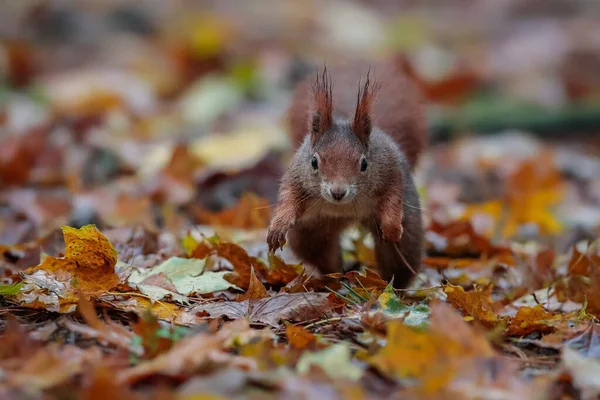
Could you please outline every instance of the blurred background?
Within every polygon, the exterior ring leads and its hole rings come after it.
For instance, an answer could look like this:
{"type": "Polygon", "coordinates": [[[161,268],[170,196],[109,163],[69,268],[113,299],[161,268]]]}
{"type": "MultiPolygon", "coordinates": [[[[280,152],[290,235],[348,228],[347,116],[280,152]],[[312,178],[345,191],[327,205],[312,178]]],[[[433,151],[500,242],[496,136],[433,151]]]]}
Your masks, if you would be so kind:
{"type": "Polygon", "coordinates": [[[294,84],[323,63],[342,58],[402,60],[427,97],[431,145],[416,174],[431,230],[429,240],[433,249],[445,223],[467,218],[479,233],[498,239],[547,237],[565,247],[585,237],[596,238],[600,221],[600,171],[598,130],[600,123],[600,3],[593,0],[457,0],[450,2],[397,0],[161,1],[157,0],[47,1],[21,0],[0,3],[0,244],[17,244],[54,232],[59,225],[95,223],[101,227],[140,225],[149,230],[183,231],[193,224],[265,229],[280,178],[289,157],[285,110],[294,84]]]}

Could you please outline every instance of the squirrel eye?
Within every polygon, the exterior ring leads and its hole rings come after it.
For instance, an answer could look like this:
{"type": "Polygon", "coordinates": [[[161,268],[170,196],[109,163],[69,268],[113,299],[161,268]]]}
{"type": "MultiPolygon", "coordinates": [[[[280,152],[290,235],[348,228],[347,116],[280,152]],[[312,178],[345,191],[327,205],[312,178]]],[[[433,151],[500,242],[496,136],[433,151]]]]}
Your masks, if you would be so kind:
{"type": "Polygon", "coordinates": [[[368,164],[366,158],[363,156],[361,160],[361,163],[360,168],[361,172],[362,172],[366,171],[368,164]]]}
{"type": "Polygon", "coordinates": [[[314,170],[317,170],[318,168],[318,160],[316,156],[314,154],[311,161],[311,165],[314,170]]]}

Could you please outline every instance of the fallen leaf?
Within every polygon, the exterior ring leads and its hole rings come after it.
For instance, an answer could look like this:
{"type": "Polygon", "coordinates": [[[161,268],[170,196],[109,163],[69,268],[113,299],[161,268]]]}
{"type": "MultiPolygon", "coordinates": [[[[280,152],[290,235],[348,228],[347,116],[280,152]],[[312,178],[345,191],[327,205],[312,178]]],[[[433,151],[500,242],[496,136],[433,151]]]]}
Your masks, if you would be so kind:
{"type": "Polygon", "coordinates": [[[448,299],[453,306],[462,311],[468,316],[472,317],[487,326],[493,326],[500,321],[493,309],[493,304],[490,296],[492,288],[493,287],[489,286],[482,290],[478,289],[469,292],[465,292],[464,287],[449,285],[444,288],[444,292],[448,297],[448,299]]]}
{"type": "Polygon", "coordinates": [[[349,271],[343,276],[345,277],[355,284],[354,290],[361,295],[367,297],[372,297],[377,296],[383,292],[388,285],[388,282],[384,281],[380,276],[370,269],[366,269],[364,275],[356,271],[349,271]]]}
{"type": "Polygon", "coordinates": [[[408,305],[403,303],[394,291],[390,283],[383,293],[378,297],[377,302],[381,311],[386,317],[394,319],[401,319],[405,325],[419,327],[427,325],[430,314],[430,310],[428,306],[424,304],[418,304],[408,305]]]}
{"type": "Polygon", "coordinates": [[[286,326],[286,335],[288,339],[288,343],[293,347],[301,350],[306,348],[311,347],[317,343],[317,337],[303,327],[290,324],[286,326]]]}
{"type": "Polygon", "coordinates": [[[311,370],[315,366],[321,369],[327,375],[333,379],[340,379],[350,381],[354,381],[359,380],[363,373],[363,369],[352,362],[350,349],[347,344],[341,343],[330,346],[323,350],[316,352],[304,352],[298,361],[296,368],[299,374],[304,375],[308,374],[311,370]]]}
{"type": "Polygon", "coordinates": [[[506,332],[506,335],[511,336],[525,336],[533,332],[546,333],[554,330],[552,323],[561,320],[562,316],[548,312],[540,305],[533,307],[520,307],[517,311],[515,317],[511,319],[506,332]]]}
{"type": "Polygon", "coordinates": [[[257,279],[252,267],[250,281],[248,289],[245,293],[237,297],[237,301],[253,300],[257,300],[269,297],[268,292],[262,283],[257,279]]]}
{"type": "Polygon", "coordinates": [[[100,400],[104,399],[125,400],[137,400],[140,398],[132,392],[127,386],[116,382],[114,371],[112,371],[109,367],[102,363],[97,363],[90,372],[89,377],[90,382],[85,387],[81,395],[84,400],[100,400]]]}
{"type": "Polygon", "coordinates": [[[252,361],[232,355],[226,352],[225,346],[226,342],[243,333],[249,329],[246,321],[235,321],[224,326],[216,333],[201,333],[187,337],[178,342],[167,352],[159,355],[153,359],[143,361],[134,366],[117,373],[117,382],[132,384],[145,377],[158,374],[171,377],[190,375],[204,365],[216,363],[223,365],[238,365],[252,367],[252,361]]]}
{"type": "Polygon", "coordinates": [[[79,229],[68,227],[62,228],[66,245],[65,256],[61,258],[47,256],[40,265],[27,269],[23,274],[24,285],[21,292],[16,298],[24,305],[35,308],[45,308],[46,304],[53,306],[53,310],[64,312],[72,311],[80,296],[87,298],[96,297],[106,292],[118,284],[120,280],[114,269],[117,261],[117,252],[107,238],[100,233],[94,225],[87,225],[79,229]],[[54,300],[50,300],[41,290],[50,290],[49,296],[56,296],[54,300]]]}
{"type": "Polygon", "coordinates": [[[203,209],[197,206],[193,209],[193,213],[198,223],[219,226],[247,229],[259,229],[268,227],[270,213],[269,206],[269,202],[251,193],[244,193],[238,202],[235,206],[218,212],[212,212],[203,209]]]}
{"type": "Polygon", "coordinates": [[[23,284],[22,282],[18,282],[10,285],[0,285],[0,296],[5,296],[16,295],[20,293],[22,288],[23,284]]]}
{"type": "Polygon", "coordinates": [[[478,380],[477,375],[485,376],[488,372],[482,366],[493,361],[494,353],[490,345],[483,335],[475,332],[450,308],[442,303],[436,302],[432,307],[432,325],[426,330],[406,326],[401,321],[393,320],[388,324],[386,345],[370,358],[369,363],[391,378],[400,380],[407,379],[416,379],[418,383],[418,393],[430,395],[444,391],[451,392],[454,382],[460,382],[459,378],[478,380]]]}
{"type": "Polygon", "coordinates": [[[88,364],[102,357],[99,347],[94,347],[87,349],[81,349],[72,345],[61,345],[53,343],[40,349],[30,357],[15,365],[5,364],[0,363],[3,370],[5,384],[11,387],[26,387],[32,390],[38,391],[52,388],[66,382],[75,376],[83,372],[88,364]]]}
{"type": "Polygon", "coordinates": [[[228,273],[224,271],[220,272],[204,271],[206,260],[204,259],[172,257],[161,264],[152,268],[138,269],[133,270],[128,280],[129,284],[137,288],[142,292],[154,300],[160,300],[169,295],[178,301],[186,303],[187,301],[183,296],[189,296],[195,293],[202,294],[225,290],[236,287],[223,278],[228,273]],[[152,283],[148,278],[162,276],[168,280],[158,285],[152,283]],[[175,288],[176,292],[171,291],[168,285],[170,284],[175,288]]]}
{"type": "MultiPolygon", "coordinates": [[[[134,313],[141,316],[149,311],[160,319],[175,324],[185,326],[196,325],[201,321],[194,312],[189,311],[171,303],[160,301],[153,301],[149,299],[144,295],[130,295],[130,297],[124,300],[115,300],[114,295],[101,296],[99,299],[105,301],[117,309],[134,313]]],[[[126,293],[122,296],[128,296],[126,293]]]]}
{"type": "Polygon", "coordinates": [[[600,361],[596,358],[588,358],[573,350],[568,347],[563,347],[562,360],[565,367],[571,374],[575,387],[581,391],[580,395],[582,399],[593,399],[600,395],[600,361]]]}
{"type": "MultiPolygon", "coordinates": [[[[469,205],[462,218],[468,219],[477,214],[487,214],[493,216],[497,222],[502,222],[501,233],[505,238],[514,236],[522,224],[533,224],[537,225],[542,234],[555,234],[561,232],[562,228],[561,224],[553,214],[550,208],[555,205],[562,199],[564,191],[560,173],[554,164],[550,161],[550,157],[542,157],[538,160],[528,160],[522,163],[517,171],[510,176],[507,183],[506,193],[502,199],[494,200],[481,204],[469,205]],[[501,218],[502,213],[506,213],[505,217],[501,218]]],[[[487,234],[490,238],[494,231],[488,230],[487,234]]]]}
{"type": "Polygon", "coordinates": [[[239,302],[220,302],[200,304],[190,310],[201,316],[207,314],[212,319],[218,318],[224,316],[230,319],[246,319],[251,323],[256,323],[270,325],[274,327],[278,327],[281,320],[293,321],[294,320],[309,320],[313,318],[320,318],[327,314],[333,307],[328,298],[328,293],[318,293],[311,292],[307,293],[281,294],[271,297],[252,301],[246,300],[239,302]]]}

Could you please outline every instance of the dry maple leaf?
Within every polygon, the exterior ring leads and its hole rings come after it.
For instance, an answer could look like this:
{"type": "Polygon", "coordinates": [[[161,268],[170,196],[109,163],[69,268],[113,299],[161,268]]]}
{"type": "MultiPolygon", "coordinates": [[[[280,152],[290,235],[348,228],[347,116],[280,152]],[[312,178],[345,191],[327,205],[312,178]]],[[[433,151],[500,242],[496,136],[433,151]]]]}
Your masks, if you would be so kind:
{"type": "Polygon", "coordinates": [[[50,306],[56,311],[71,311],[78,300],[81,296],[88,298],[101,295],[118,284],[120,280],[114,269],[117,259],[117,252],[108,239],[101,234],[94,225],[88,225],[79,229],[68,227],[62,227],[63,234],[66,245],[65,256],[61,258],[47,256],[41,264],[23,271],[23,279],[25,283],[21,294],[16,297],[24,305],[35,308],[46,308],[50,306]],[[49,297],[43,293],[42,289],[49,290],[49,297]]]}
{"type": "Polygon", "coordinates": [[[524,336],[534,332],[546,333],[554,330],[552,323],[555,323],[563,318],[563,316],[559,314],[554,314],[547,311],[539,304],[534,307],[528,307],[524,306],[519,308],[514,318],[511,319],[506,332],[506,336],[524,336]]]}
{"type": "Polygon", "coordinates": [[[499,320],[493,309],[493,304],[490,296],[492,288],[491,285],[482,290],[478,289],[466,293],[463,287],[459,286],[448,285],[444,289],[450,303],[467,315],[477,320],[487,326],[494,326],[499,320]]]}
{"type": "Polygon", "coordinates": [[[224,316],[230,319],[247,319],[250,323],[270,325],[277,328],[281,320],[288,320],[305,321],[326,316],[335,306],[328,298],[329,294],[309,292],[307,293],[281,294],[272,297],[255,300],[245,300],[241,302],[234,302],[230,301],[201,304],[194,307],[191,311],[196,313],[202,318],[208,315],[212,320],[224,316]]]}

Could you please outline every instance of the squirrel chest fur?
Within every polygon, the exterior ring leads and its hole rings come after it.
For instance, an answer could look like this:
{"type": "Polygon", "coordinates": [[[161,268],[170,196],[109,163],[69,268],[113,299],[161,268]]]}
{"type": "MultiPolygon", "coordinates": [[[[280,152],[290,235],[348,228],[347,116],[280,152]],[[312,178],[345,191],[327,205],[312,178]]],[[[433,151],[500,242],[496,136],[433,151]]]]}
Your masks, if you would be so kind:
{"type": "Polygon", "coordinates": [[[339,241],[341,232],[352,224],[361,224],[372,232],[375,242],[375,252],[377,267],[382,278],[389,280],[394,279],[395,288],[405,287],[421,264],[423,249],[423,230],[419,198],[411,175],[426,141],[426,126],[421,100],[415,86],[393,65],[382,65],[371,68],[356,64],[325,69],[315,80],[306,80],[297,87],[289,110],[290,132],[295,152],[289,167],[282,178],[276,208],[269,229],[267,241],[271,251],[281,248],[287,241],[296,255],[305,262],[317,267],[322,273],[342,272],[343,265],[339,241]]]}

